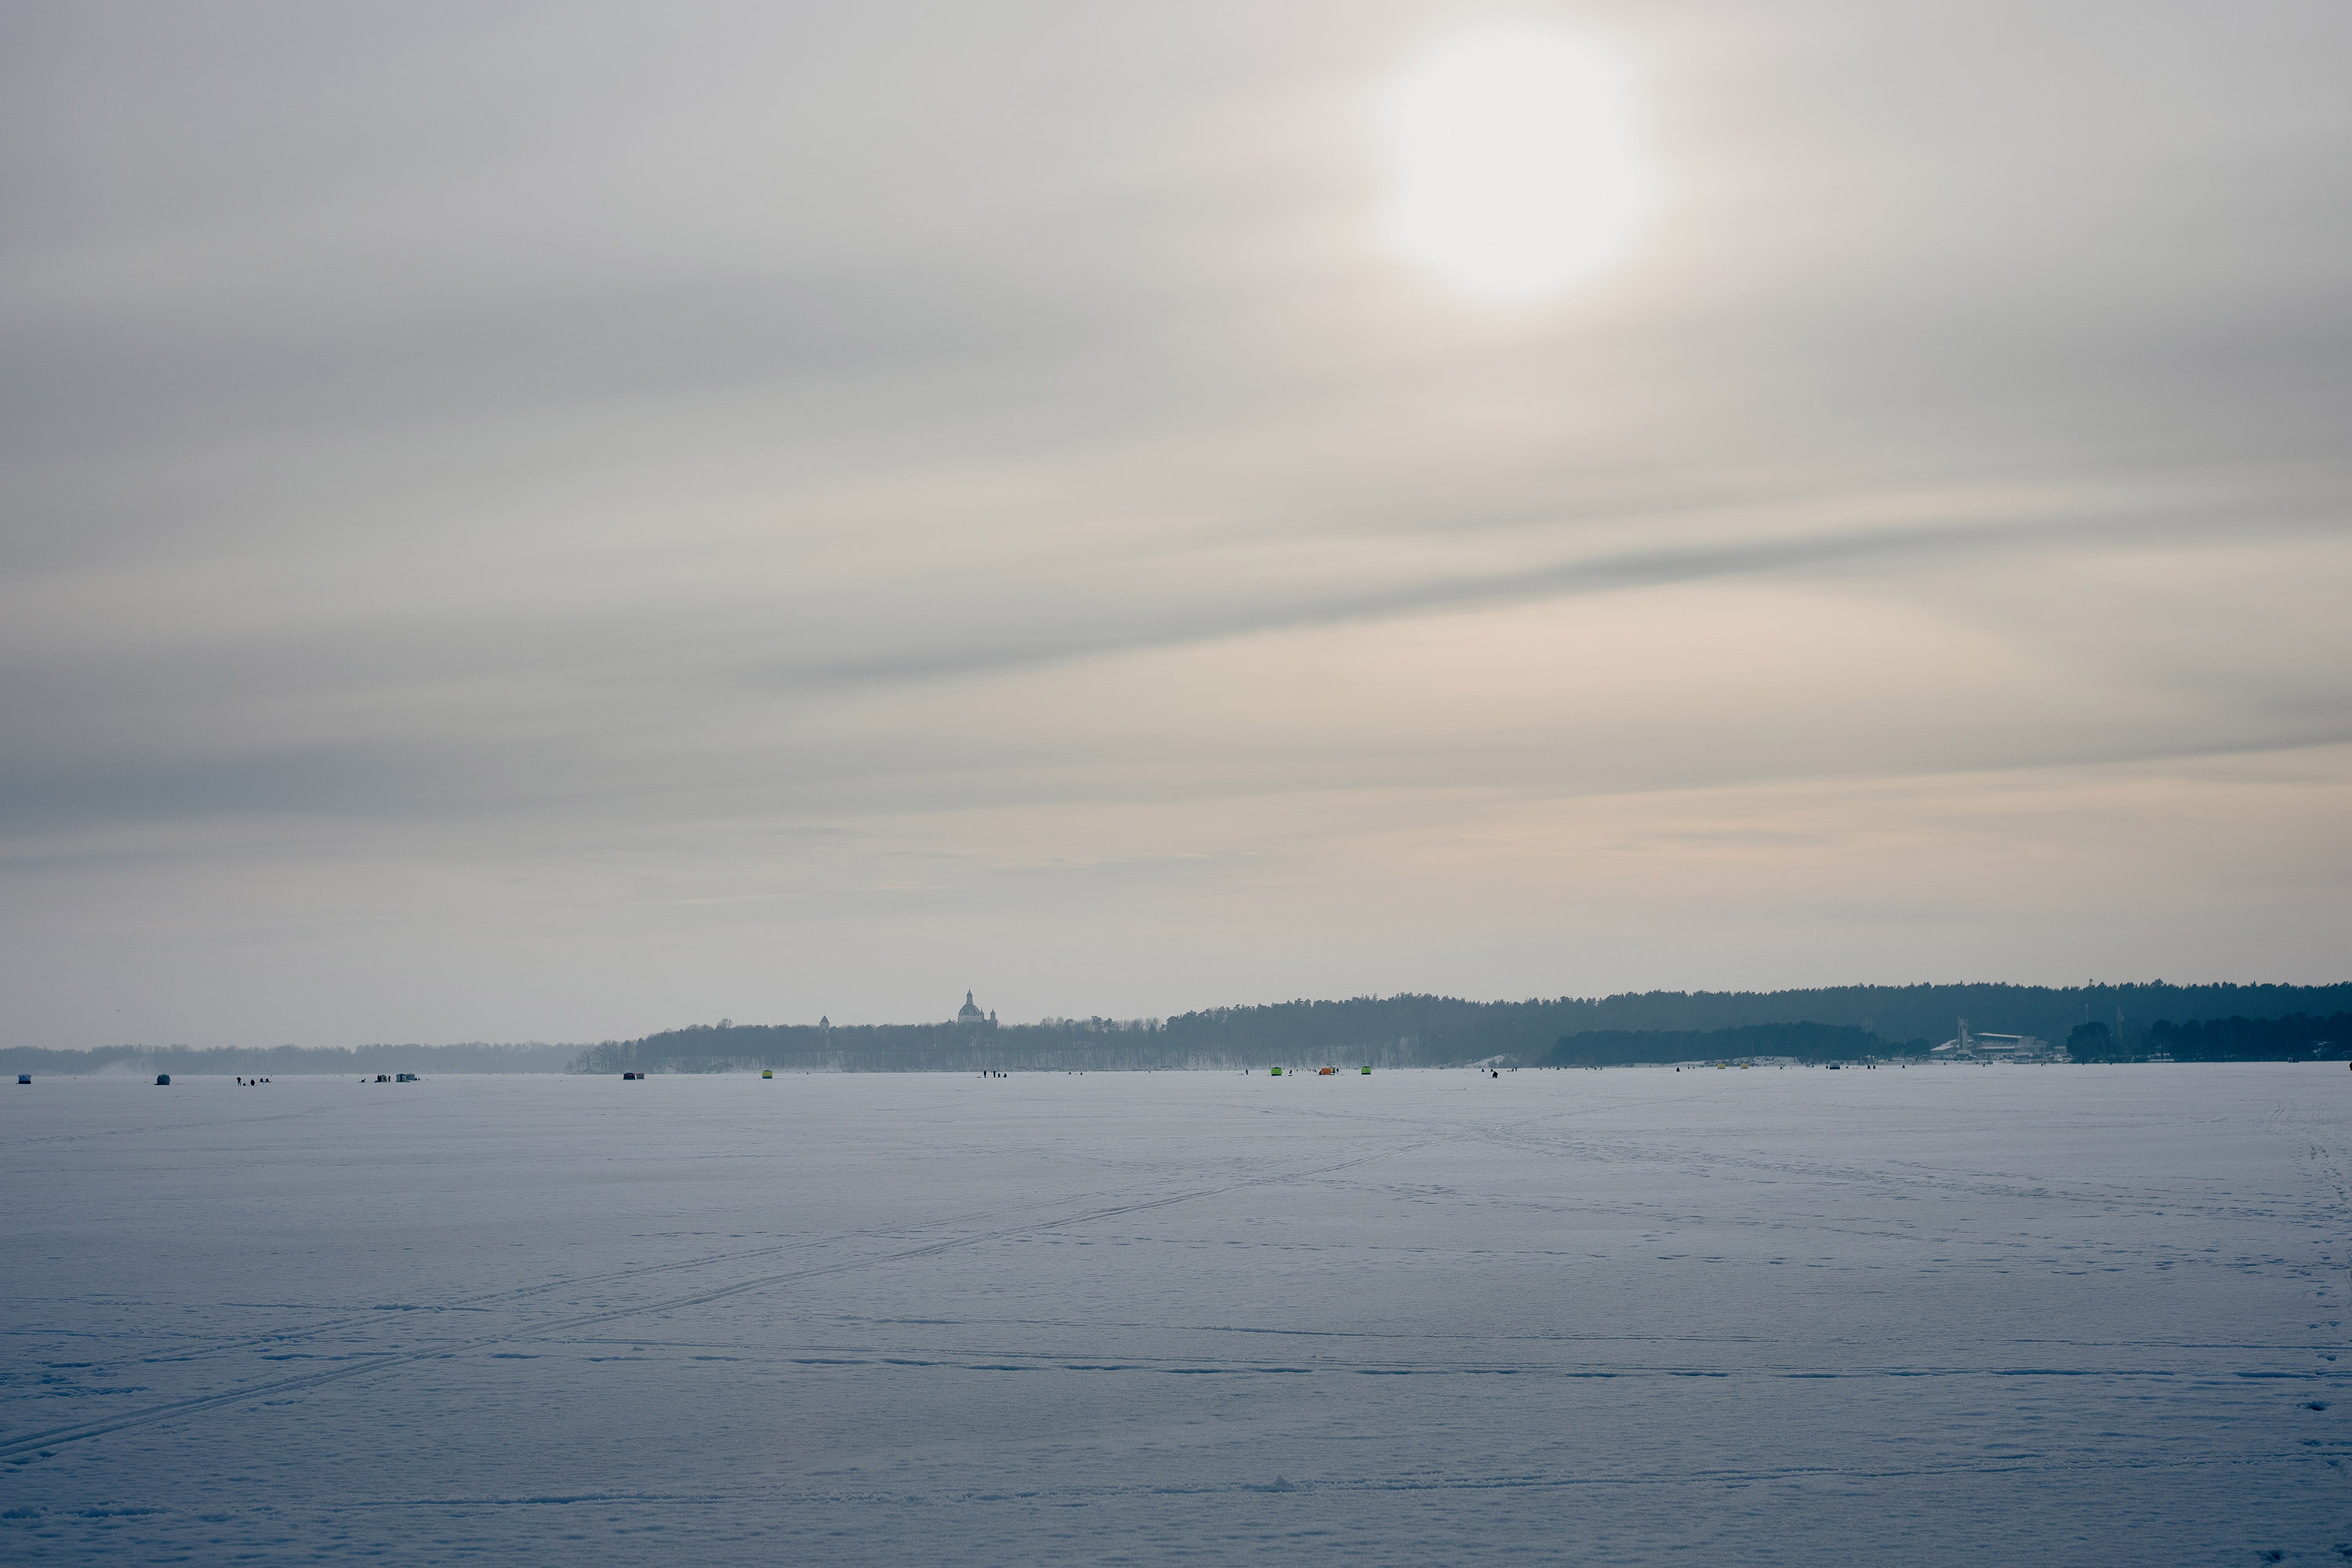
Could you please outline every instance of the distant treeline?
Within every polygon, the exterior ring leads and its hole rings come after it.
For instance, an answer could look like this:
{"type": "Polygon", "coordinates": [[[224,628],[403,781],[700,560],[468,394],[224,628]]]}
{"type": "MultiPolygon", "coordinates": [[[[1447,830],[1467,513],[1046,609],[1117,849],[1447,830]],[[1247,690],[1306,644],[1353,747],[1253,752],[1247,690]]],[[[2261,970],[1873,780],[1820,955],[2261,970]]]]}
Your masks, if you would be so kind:
{"type": "Polygon", "coordinates": [[[827,1071],[1125,1070],[1192,1068],[1231,1065],[1226,1058],[1187,1049],[1171,1039],[1160,1021],[1094,1018],[969,1029],[954,1024],[856,1026],[691,1026],[631,1041],[605,1041],[581,1053],[573,1070],[593,1074],[623,1071],[717,1072],[772,1068],[827,1071]]]}
{"type": "Polygon", "coordinates": [[[2324,1017],[2295,1014],[2272,1018],[2231,1017],[2216,1019],[2155,1022],[2135,1039],[2120,1039],[2102,1022],[2079,1025],[2067,1037],[2068,1052],[2078,1061],[2140,1060],[2161,1053],[2179,1061],[2352,1060],[2352,1012],[2339,1012],[2324,1017]]]}
{"type": "Polygon", "coordinates": [[[471,1043],[442,1046],[376,1045],[354,1048],[282,1047],[263,1048],[121,1046],[84,1049],[0,1048],[0,1070],[11,1074],[75,1076],[109,1071],[186,1075],[284,1076],[409,1071],[422,1073],[561,1073],[570,1068],[581,1047],[575,1045],[471,1043]]]}
{"type": "Polygon", "coordinates": [[[1599,1067],[1786,1056],[1811,1063],[1927,1055],[1931,1043],[1923,1038],[1897,1045],[1857,1026],[1797,1023],[1755,1025],[1712,1031],[1597,1031],[1561,1037],[1551,1053],[1534,1065],[1555,1067],[1599,1067]]]}
{"type": "Polygon", "coordinates": [[[2153,1024],[2237,1016],[2262,1018],[2352,1008],[2352,986],[2177,985],[2155,984],[2057,988],[1985,984],[1837,987],[1768,992],[1654,992],[1601,997],[1483,1003],[1419,994],[1218,1009],[1167,1019],[1163,1028],[1170,1039],[1237,1063],[1303,1061],[1321,1057],[1381,1065],[1436,1065],[1504,1058],[1530,1061],[1553,1050],[1561,1037],[1601,1033],[1705,1032],[1773,1025],[1852,1027],[1878,1036],[1891,1053],[1952,1038],[1963,1016],[1976,1032],[2024,1034],[2059,1042],[2080,1022],[2123,1019],[2120,1037],[2135,1047],[2153,1024]]]}
{"type": "Polygon", "coordinates": [[[1154,1020],[1084,1019],[966,1030],[950,1024],[866,1026],[697,1026],[594,1047],[581,1055],[576,1071],[720,1071],[763,1068],[810,1070],[1022,1070],[1177,1068],[1292,1065],[1445,1066],[1496,1059],[1529,1064],[1551,1060],[1566,1037],[1696,1036],[1775,1026],[1812,1030],[1807,1047],[1708,1046],[1688,1050],[1664,1039],[1590,1048],[1634,1052],[1619,1059],[1665,1061],[1734,1055],[1788,1055],[1820,1060],[1917,1054],[1955,1034],[1962,1016],[1977,1033],[2012,1033],[2064,1042],[2078,1025],[2100,1021],[2131,1058],[2153,1054],[2151,1030],[2211,1019],[2275,1020],[2352,1010],[2352,986],[2177,985],[2157,983],[2062,988],[1984,984],[1839,987],[1774,992],[1654,992],[1593,998],[1486,1002],[1413,994],[1214,1008],[1154,1020]]]}
{"type": "Polygon", "coordinates": [[[51,1075],[123,1071],[261,1076],[297,1073],[818,1070],[1125,1070],[1282,1066],[1441,1067],[1491,1060],[1529,1065],[1601,1065],[1780,1055],[1820,1061],[1912,1055],[1953,1036],[1962,1016],[1975,1032],[2030,1035],[2065,1044],[2079,1060],[2136,1060],[2161,1053],[2180,1060],[2339,1059],[2352,1055],[2352,985],[2173,985],[2158,983],[2060,988],[1988,984],[1837,987],[1773,992],[1664,992],[1490,1003],[1418,994],[1213,1008],[1155,1020],[1062,1019],[971,1030],[951,1024],[696,1026],[591,1047],[487,1044],[203,1049],[130,1046],[88,1050],[0,1049],[0,1070],[51,1075]]]}

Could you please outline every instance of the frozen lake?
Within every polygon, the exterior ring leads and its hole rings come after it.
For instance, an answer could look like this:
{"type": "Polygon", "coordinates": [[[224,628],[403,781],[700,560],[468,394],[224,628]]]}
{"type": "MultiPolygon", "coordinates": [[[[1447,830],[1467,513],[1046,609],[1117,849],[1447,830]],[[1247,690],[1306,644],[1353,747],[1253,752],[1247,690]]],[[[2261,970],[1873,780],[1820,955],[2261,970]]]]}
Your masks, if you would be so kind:
{"type": "Polygon", "coordinates": [[[45,1079],[0,1100],[7,1221],[0,1258],[0,1554],[12,1563],[388,1558],[405,1563],[2336,1563],[2352,1559],[2352,1363],[2341,1363],[2352,1073],[2335,1064],[1840,1071],[1401,1072],[1308,1079],[1230,1074],[440,1079],[413,1085],[45,1079]]]}

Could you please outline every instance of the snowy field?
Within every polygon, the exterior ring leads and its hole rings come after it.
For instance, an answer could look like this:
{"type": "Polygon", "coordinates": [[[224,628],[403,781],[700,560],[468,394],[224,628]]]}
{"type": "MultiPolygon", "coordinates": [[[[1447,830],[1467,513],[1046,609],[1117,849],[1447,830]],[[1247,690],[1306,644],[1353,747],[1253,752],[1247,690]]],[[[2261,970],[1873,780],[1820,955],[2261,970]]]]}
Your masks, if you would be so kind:
{"type": "Polygon", "coordinates": [[[325,1561],[733,1563],[1343,1563],[2340,1564],[2352,1558],[2352,1363],[2341,1363],[2352,1074],[2338,1065],[1510,1073],[950,1077],[452,1078],[399,1086],[290,1077],[267,1086],[90,1079],[0,1085],[6,1222],[0,1249],[0,1559],[14,1563],[325,1561]]]}

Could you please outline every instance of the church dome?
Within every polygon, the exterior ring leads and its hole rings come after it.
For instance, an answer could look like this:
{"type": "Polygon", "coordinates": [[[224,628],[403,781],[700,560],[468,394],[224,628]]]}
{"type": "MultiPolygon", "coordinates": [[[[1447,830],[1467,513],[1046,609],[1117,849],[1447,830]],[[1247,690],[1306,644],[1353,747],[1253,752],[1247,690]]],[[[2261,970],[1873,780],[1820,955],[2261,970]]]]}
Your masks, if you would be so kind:
{"type": "Polygon", "coordinates": [[[956,1022],[962,1026],[977,1026],[986,1023],[986,1015],[975,1004],[972,993],[968,990],[965,1001],[958,1013],[956,1022]]]}

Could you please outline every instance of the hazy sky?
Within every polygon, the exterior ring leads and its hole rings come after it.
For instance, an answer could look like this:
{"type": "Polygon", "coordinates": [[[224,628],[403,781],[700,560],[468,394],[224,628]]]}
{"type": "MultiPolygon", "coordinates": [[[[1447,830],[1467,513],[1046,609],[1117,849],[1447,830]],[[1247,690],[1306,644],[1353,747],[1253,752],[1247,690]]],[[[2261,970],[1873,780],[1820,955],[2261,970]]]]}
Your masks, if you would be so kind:
{"type": "Polygon", "coordinates": [[[621,1037],[682,1022],[944,1019],[970,987],[1009,1020],[1403,989],[1481,996],[1930,979],[2343,980],[2352,914],[2352,10],[2336,0],[1592,5],[1570,9],[1328,3],[331,6],[305,3],[12,7],[0,25],[0,1044],[242,1043],[621,1037]],[[1399,85],[1469,38],[1561,37],[1609,67],[1647,184],[1622,243],[1564,287],[1493,298],[1432,269],[1396,237],[1399,85]]]}

